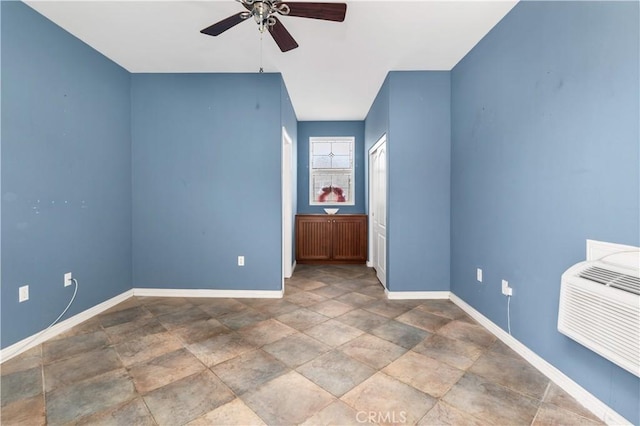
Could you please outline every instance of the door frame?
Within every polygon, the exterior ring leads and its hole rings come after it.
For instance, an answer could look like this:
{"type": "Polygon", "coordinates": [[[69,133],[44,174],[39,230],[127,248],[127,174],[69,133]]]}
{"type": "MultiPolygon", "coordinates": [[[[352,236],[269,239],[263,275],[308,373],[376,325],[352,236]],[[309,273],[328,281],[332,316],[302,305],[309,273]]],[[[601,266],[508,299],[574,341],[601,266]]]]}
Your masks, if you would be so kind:
{"type": "MultiPolygon", "coordinates": [[[[369,213],[368,217],[369,239],[369,250],[368,254],[369,258],[368,266],[373,267],[376,265],[374,256],[377,254],[373,246],[378,243],[374,236],[374,203],[377,199],[374,194],[373,175],[371,160],[373,155],[382,145],[387,143],[387,135],[385,132],[369,150],[367,159],[368,163],[368,181],[369,185],[368,190],[368,209],[369,213]]],[[[387,193],[388,195],[388,154],[384,157],[386,162],[385,167],[386,172],[385,174],[387,193]]],[[[388,196],[385,200],[385,216],[388,222],[388,196]]],[[[386,267],[385,265],[384,278],[384,282],[380,283],[386,288],[386,267]]],[[[388,236],[385,231],[385,245],[388,247],[386,243],[388,236]]],[[[384,252],[388,252],[386,248],[384,252]]],[[[376,269],[376,275],[378,272],[376,269]]]]}
{"type": "Polygon", "coordinates": [[[293,178],[292,174],[293,170],[292,164],[293,158],[293,142],[285,127],[282,127],[282,176],[281,180],[282,184],[282,289],[284,293],[285,278],[291,278],[293,271],[293,199],[293,178]]]}

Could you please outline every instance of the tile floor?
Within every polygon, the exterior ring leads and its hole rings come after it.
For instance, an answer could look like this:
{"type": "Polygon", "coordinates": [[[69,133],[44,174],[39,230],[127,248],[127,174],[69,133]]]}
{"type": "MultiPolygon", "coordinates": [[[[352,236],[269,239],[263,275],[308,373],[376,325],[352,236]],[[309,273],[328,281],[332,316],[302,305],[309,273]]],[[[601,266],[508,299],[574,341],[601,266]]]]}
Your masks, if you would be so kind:
{"type": "Polygon", "coordinates": [[[136,297],[1,365],[1,424],[220,425],[318,425],[407,424],[430,425],[591,425],[603,423],[449,301],[435,300],[388,301],[372,270],[362,266],[299,266],[287,284],[284,299],[200,299],[136,297]]]}

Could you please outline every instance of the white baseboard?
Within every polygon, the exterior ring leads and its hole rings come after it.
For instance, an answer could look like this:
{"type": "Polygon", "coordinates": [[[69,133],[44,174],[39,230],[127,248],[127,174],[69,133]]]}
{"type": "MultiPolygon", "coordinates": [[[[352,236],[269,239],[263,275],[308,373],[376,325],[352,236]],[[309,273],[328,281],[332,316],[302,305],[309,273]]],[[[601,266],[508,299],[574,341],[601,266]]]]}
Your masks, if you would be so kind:
{"type": "Polygon", "coordinates": [[[559,370],[527,347],[454,294],[452,292],[449,299],[480,324],[536,368],[575,399],[587,409],[606,423],[610,425],[631,425],[631,423],[559,370]]]}
{"type": "Polygon", "coordinates": [[[146,288],[133,288],[133,296],[162,297],[178,297],[201,298],[283,298],[283,290],[228,290],[206,289],[168,289],[146,288]]]}
{"type": "Polygon", "coordinates": [[[396,292],[385,289],[386,294],[388,299],[393,300],[423,299],[450,299],[450,291],[396,291],[396,292]]]}
{"type": "Polygon", "coordinates": [[[133,296],[133,290],[128,290],[123,293],[105,301],[52,326],[51,328],[39,332],[1,350],[0,351],[0,363],[8,360],[60,334],[85,321],[122,302],[133,296]]]}

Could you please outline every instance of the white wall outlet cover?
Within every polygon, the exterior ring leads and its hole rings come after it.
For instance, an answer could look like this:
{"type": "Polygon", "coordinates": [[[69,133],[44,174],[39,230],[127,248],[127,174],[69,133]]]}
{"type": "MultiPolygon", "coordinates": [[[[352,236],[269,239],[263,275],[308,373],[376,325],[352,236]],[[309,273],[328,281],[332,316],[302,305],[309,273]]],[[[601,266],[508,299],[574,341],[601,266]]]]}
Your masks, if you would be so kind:
{"type": "Polygon", "coordinates": [[[19,287],[19,302],[23,302],[29,299],[29,287],[30,286],[27,285],[19,287]]]}
{"type": "Polygon", "coordinates": [[[482,282],[483,280],[483,273],[481,268],[477,268],[477,273],[476,275],[477,281],[482,282]]]}
{"type": "Polygon", "coordinates": [[[245,260],[244,256],[238,256],[238,266],[244,266],[245,262],[245,260]]]}
{"type": "Polygon", "coordinates": [[[64,274],[64,286],[70,286],[72,283],[72,273],[70,272],[64,274]]]}
{"type": "Polygon", "coordinates": [[[509,287],[508,281],[504,280],[502,280],[502,294],[504,295],[511,296],[512,294],[512,289],[513,288],[509,287]]]}

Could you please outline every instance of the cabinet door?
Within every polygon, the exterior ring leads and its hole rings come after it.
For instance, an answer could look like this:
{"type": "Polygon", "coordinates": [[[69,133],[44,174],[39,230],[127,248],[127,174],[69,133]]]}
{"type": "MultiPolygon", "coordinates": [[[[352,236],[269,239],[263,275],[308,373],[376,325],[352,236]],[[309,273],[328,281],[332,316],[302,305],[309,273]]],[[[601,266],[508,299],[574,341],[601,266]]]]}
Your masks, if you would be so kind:
{"type": "Polygon", "coordinates": [[[296,261],[315,260],[329,260],[331,257],[331,229],[332,222],[325,216],[320,216],[316,217],[310,216],[296,216],[296,261]]]}
{"type": "Polygon", "coordinates": [[[333,237],[332,251],[333,259],[337,261],[366,261],[367,257],[367,225],[366,216],[337,216],[331,220],[333,237]]]}

